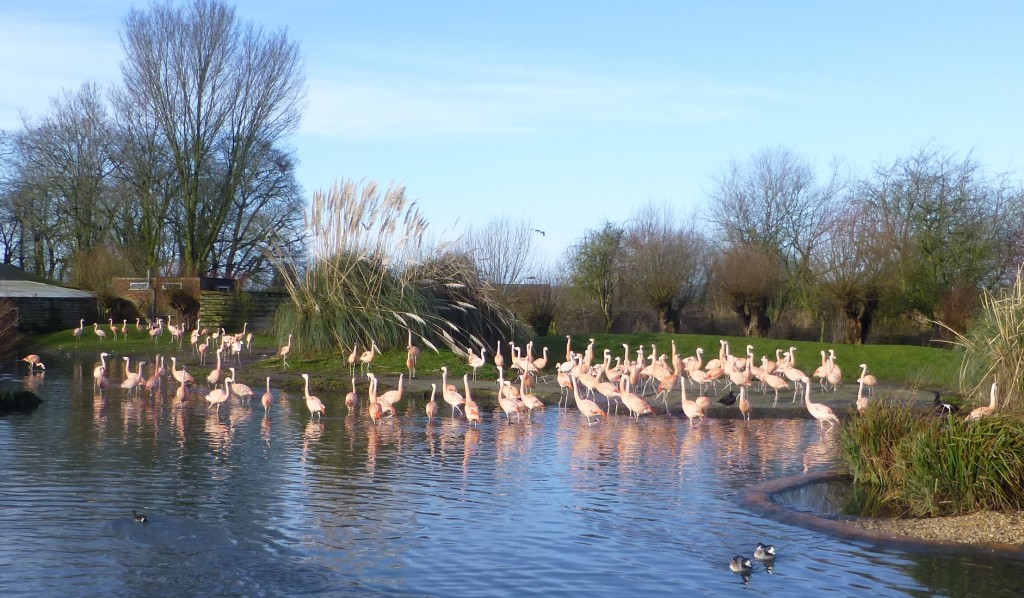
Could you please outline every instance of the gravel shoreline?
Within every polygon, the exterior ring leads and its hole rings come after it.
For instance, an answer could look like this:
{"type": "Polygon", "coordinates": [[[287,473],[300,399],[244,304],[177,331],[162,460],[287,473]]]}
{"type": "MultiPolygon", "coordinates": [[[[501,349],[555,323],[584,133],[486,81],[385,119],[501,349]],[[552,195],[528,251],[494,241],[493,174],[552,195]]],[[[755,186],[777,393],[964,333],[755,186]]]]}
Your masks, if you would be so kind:
{"type": "Polygon", "coordinates": [[[1024,512],[1003,513],[991,511],[984,511],[967,515],[910,519],[872,519],[868,518],[849,520],[848,523],[864,529],[883,533],[899,538],[910,538],[932,542],[959,544],[999,544],[1024,546],[1024,512]]]}

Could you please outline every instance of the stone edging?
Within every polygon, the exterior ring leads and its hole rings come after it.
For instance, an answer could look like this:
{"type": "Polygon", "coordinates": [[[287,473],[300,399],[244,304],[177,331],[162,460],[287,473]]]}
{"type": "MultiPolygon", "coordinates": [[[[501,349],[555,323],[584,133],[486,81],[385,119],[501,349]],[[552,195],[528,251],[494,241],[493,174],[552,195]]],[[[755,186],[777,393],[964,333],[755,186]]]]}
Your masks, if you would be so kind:
{"type": "Polygon", "coordinates": [[[989,543],[978,543],[972,544],[936,541],[892,534],[881,530],[863,528],[854,521],[833,519],[790,509],[775,502],[775,496],[812,484],[833,481],[848,478],[847,474],[837,471],[824,471],[772,479],[747,489],[741,495],[741,503],[755,514],[788,524],[825,532],[844,539],[868,542],[884,546],[893,546],[916,551],[947,553],[981,552],[988,553],[996,552],[1024,554],[1024,546],[1013,544],[989,543]]]}

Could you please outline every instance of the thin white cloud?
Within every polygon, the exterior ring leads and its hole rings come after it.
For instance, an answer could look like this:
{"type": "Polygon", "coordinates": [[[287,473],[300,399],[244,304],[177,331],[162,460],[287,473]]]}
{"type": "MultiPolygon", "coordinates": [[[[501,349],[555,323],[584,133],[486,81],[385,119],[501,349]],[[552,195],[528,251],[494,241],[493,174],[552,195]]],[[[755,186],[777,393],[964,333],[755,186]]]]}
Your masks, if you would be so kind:
{"type": "Polygon", "coordinates": [[[309,102],[303,126],[305,133],[362,139],[444,134],[527,134],[580,126],[621,123],[675,126],[735,119],[768,102],[792,101],[794,97],[773,90],[754,87],[722,85],[666,78],[658,81],[606,78],[519,68],[492,67],[485,70],[468,65],[462,72],[452,68],[388,73],[353,70],[318,72],[310,77],[309,102]]]}

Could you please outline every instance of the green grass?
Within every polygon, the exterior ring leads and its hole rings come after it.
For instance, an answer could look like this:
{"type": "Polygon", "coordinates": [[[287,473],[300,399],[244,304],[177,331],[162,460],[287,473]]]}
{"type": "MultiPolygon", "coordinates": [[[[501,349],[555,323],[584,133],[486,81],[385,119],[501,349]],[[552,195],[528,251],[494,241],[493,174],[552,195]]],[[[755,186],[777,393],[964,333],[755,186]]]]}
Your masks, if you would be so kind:
{"type": "MultiPolygon", "coordinates": [[[[643,344],[645,348],[645,356],[649,354],[650,344],[654,342],[659,354],[671,353],[671,342],[675,340],[678,352],[684,356],[693,355],[697,347],[704,348],[704,361],[718,357],[720,339],[728,341],[732,355],[743,356],[748,344],[753,346],[754,355],[757,362],[764,354],[774,361],[777,349],[788,351],[790,347],[796,347],[797,367],[809,374],[820,365],[820,350],[835,349],[837,362],[844,374],[844,383],[851,384],[860,376],[859,364],[866,363],[869,371],[881,381],[900,385],[910,389],[958,389],[958,374],[963,354],[951,349],[926,347],[891,345],[849,345],[830,343],[706,335],[644,334],[619,335],[607,334],[592,334],[572,336],[572,349],[582,353],[591,337],[595,339],[595,360],[599,360],[604,349],[610,349],[613,357],[623,355],[622,343],[629,344],[632,359],[636,359],[636,350],[643,344]]],[[[535,354],[540,354],[540,347],[548,346],[552,362],[564,360],[566,341],[565,335],[535,338],[535,354]]]]}
{"type": "MultiPolygon", "coordinates": [[[[870,371],[880,380],[911,388],[956,389],[956,377],[960,364],[961,354],[952,350],[912,346],[823,344],[811,342],[702,335],[639,334],[628,335],[596,334],[591,336],[577,335],[572,337],[572,350],[583,353],[590,337],[595,339],[595,360],[600,360],[604,348],[611,349],[613,357],[623,355],[622,343],[629,344],[633,360],[640,345],[644,345],[646,356],[653,341],[659,353],[670,354],[673,339],[680,354],[692,355],[698,346],[705,349],[705,361],[718,355],[719,339],[728,340],[733,354],[742,354],[747,344],[753,345],[755,358],[768,354],[774,359],[776,347],[787,350],[792,346],[797,347],[797,366],[809,373],[820,364],[820,350],[834,349],[844,373],[844,382],[851,385],[859,375],[859,363],[867,363],[870,371]]],[[[30,337],[25,341],[31,351],[54,353],[63,350],[96,353],[113,350],[120,354],[146,356],[158,350],[166,353],[171,346],[169,334],[165,332],[158,345],[147,335],[132,331],[127,340],[100,340],[88,326],[77,343],[71,329],[30,337]]],[[[295,350],[288,358],[292,368],[334,378],[348,384],[347,354],[337,352],[320,358],[295,350]]],[[[454,378],[472,371],[461,356],[444,349],[435,352],[423,347],[418,369],[424,374],[437,372],[444,364],[454,378]]],[[[373,370],[379,373],[396,375],[405,371],[405,349],[383,351],[374,361],[373,370]]],[[[549,349],[549,369],[564,358],[566,339],[563,335],[534,338],[534,356],[540,357],[545,346],[549,349]]],[[[276,355],[278,339],[273,335],[255,334],[253,354],[276,355]]],[[[280,358],[271,357],[256,364],[268,370],[280,369],[280,358]]],[[[478,370],[478,375],[494,379],[497,374],[495,366],[490,364],[478,370]]],[[[495,347],[488,346],[488,362],[495,347]]],[[[187,337],[182,351],[189,352],[187,337]]]]}

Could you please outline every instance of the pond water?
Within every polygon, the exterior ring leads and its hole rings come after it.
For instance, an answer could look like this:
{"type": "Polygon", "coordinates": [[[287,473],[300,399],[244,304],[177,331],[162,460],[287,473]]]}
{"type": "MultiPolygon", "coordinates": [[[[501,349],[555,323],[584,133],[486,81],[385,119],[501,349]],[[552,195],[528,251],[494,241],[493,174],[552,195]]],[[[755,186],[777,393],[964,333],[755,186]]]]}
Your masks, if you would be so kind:
{"type": "Polygon", "coordinates": [[[738,501],[744,489],[767,479],[830,468],[834,458],[836,433],[823,433],[813,420],[713,420],[691,427],[685,419],[661,416],[637,421],[621,416],[590,427],[577,410],[550,407],[531,421],[510,425],[490,411],[478,430],[445,415],[431,423],[423,416],[424,396],[404,398],[399,416],[376,428],[365,415],[347,416],[339,396],[323,396],[328,416],[313,422],[302,398],[279,393],[268,418],[259,405],[232,400],[211,411],[201,397],[183,408],[167,397],[128,399],[119,388],[109,391],[106,401],[92,397],[92,362],[50,366],[45,374],[14,381],[32,387],[46,402],[32,413],[0,416],[0,524],[5,548],[0,553],[0,595],[150,596],[409,595],[465,596],[552,595],[731,595],[743,591],[772,596],[826,594],[843,596],[1022,595],[1021,560],[1001,556],[918,553],[849,541],[752,515],[738,501]],[[780,552],[771,572],[757,562],[748,578],[730,572],[728,562],[737,553],[750,557],[757,542],[773,543],[780,552]],[[148,515],[146,524],[132,521],[132,508],[148,515]]]}

